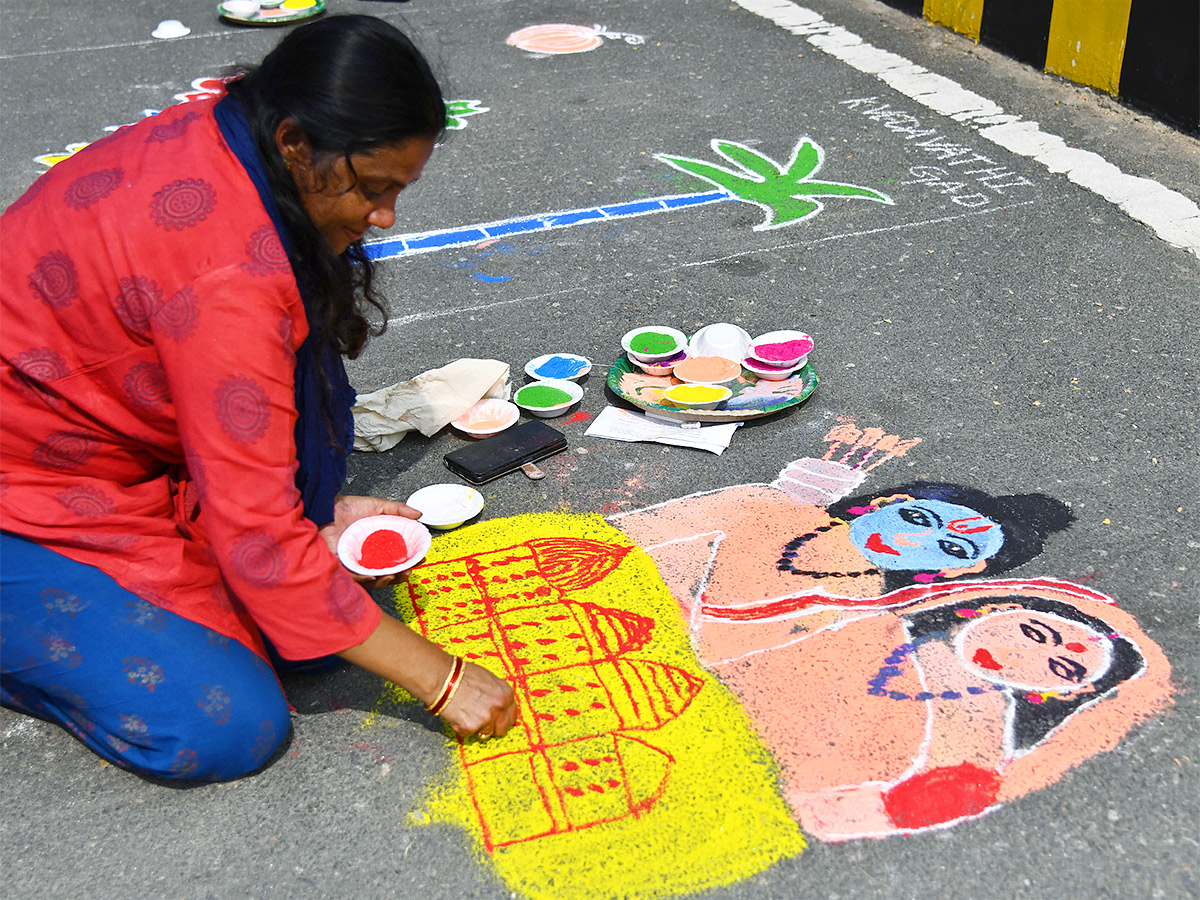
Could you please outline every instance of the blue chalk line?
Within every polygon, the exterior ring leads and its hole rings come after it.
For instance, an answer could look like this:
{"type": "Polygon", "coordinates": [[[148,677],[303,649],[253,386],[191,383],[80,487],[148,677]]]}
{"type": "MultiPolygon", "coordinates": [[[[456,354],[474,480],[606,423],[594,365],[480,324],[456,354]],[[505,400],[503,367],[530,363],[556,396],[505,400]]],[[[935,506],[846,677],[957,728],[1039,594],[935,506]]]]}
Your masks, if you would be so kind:
{"type": "Polygon", "coordinates": [[[737,199],[735,195],[722,190],[674,195],[605,206],[565,211],[484,224],[404,235],[366,243],[365,248],[368,257],[377,261],[473,244],[492,239],[595,222],[626,218],[737,199]]]}

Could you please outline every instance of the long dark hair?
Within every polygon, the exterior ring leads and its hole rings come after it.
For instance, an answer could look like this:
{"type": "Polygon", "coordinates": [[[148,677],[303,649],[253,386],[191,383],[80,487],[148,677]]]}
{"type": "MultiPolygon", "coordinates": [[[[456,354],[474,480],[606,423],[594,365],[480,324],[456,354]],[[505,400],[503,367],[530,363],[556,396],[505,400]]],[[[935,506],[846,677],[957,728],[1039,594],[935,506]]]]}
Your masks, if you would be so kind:
{"type": "Polygon", "coordinates": [[[241,102],[266,168],[268,180],[291,238],[290,264],[311,299],[310,332],[322,346],[354,359],[361,351],[373,329],[365,313],[371,306],[381,315],[376,335],[386,327],[386,309],[373,285],[374,271],[360,240],[337,257],[306,213],[299,193],[275,142],[276,129],[286,118],[296,122],[309,142],[316,170],[342,157],[354,172],[350,156],[411,138],[437,139],[445,130],[446,110],[440,88],[427,60],[401,31],[378,18],[362,15],[330,16],[290,31],[257,67],[240,69],[228,86],[229,94],[241,102]]]}

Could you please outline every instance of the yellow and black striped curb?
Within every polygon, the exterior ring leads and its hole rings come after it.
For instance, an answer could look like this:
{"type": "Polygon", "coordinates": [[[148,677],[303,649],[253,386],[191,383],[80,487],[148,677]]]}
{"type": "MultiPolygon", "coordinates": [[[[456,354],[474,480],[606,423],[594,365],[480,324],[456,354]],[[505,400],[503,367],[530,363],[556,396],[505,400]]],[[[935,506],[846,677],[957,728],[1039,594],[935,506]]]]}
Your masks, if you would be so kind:
{"type": "Polygon", "coordinates": [[[882,0],[889,5],[919,15],[1046,72],[1106,91],[1184,130],[1195,131],[1200,125],[1200,4],[1195,0],[882,0]]]}

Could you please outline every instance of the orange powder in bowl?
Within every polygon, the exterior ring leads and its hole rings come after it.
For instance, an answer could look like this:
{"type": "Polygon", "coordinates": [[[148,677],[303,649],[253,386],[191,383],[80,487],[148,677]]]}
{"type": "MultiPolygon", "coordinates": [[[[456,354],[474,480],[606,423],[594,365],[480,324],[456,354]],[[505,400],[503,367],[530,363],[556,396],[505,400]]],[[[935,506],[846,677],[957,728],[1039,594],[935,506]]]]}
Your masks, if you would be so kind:
{"type": "Polygon", "coordinates": [[[737,377],[741,370],[739,363],[723,357],[711,356],[699,356],[688,358],[674,367],[672,374],[680,381],[699,383],[719,383],[737,377]]]}
{"type": "Polygon", "coordinates": [[[504,427],[508,424],[508,420],[504,418],[494,418],[482,417],[469,420],[467,424],[472,428],[481,431],[486,430],[499,429],[504,427]]]}

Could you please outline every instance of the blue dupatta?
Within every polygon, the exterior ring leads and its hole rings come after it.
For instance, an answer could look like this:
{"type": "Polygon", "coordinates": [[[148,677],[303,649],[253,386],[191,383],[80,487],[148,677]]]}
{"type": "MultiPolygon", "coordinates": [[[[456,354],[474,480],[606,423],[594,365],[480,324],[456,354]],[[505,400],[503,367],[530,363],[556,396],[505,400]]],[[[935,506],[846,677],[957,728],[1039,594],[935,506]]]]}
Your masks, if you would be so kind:
{"type": "MultiPolygon", "coordinates": [[[[334,502],[346,476],[348,455],[353,439],[353,417],[350,410],[357,396],[349,383],[341,356],[328,345],[319,355],[311,326],[315,320],[311,297],[302,280],[296,279],[311,331],[296,352],[295,379],[295,403],[298,416],[295,428],[295,443],[299,466],[294,480],[303,500],[305,515],[320,528],[334,518],[334,502]],[[330,386],[329,415],[336,430],[337,447],[330,439],[330,428],[322,408],[322,374],[328,377],[330,386]]],[[[268,182],[266,170],[239,101],[227,95],[216,104],[215,114],[222,136],[251,179],[289,257],[294,247],[268,182]]]]}

